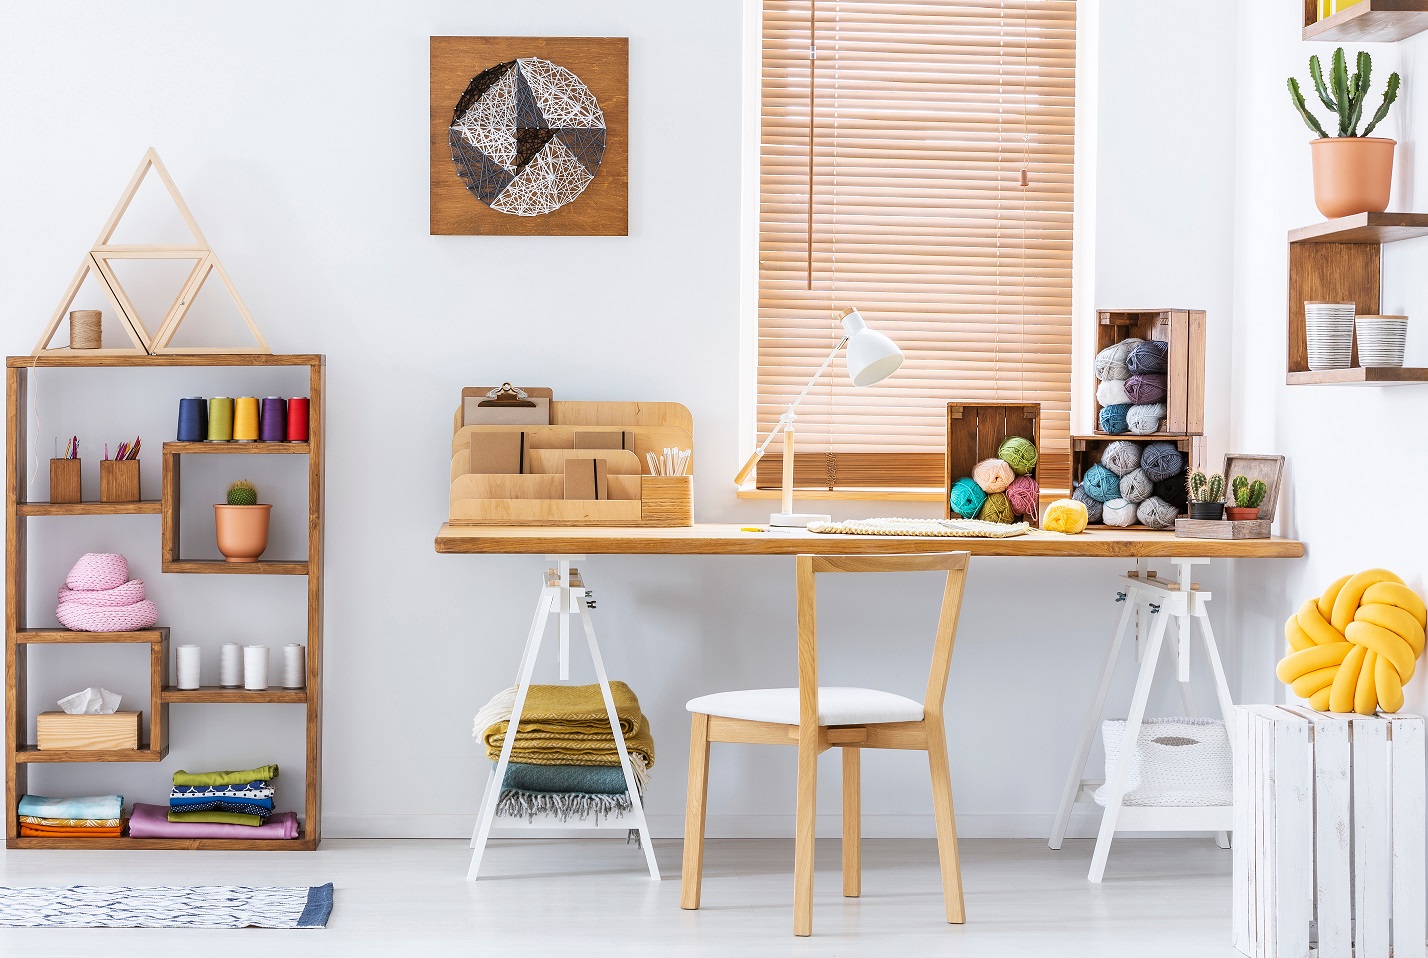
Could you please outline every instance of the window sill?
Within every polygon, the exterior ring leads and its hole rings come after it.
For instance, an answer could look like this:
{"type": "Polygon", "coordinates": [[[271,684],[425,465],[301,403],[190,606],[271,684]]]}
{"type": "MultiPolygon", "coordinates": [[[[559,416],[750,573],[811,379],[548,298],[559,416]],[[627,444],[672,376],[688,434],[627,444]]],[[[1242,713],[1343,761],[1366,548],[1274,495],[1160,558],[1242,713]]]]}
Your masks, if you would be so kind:
{"type": "MultiPolygon", "coordinates": [[[[941,487],[909,487],[905,488],[850,488],[830,490],[824,489],[794,489],[794,499],[801,500],[897,501],[908,502],[942,502],[945,492],[941,487]]],[[[751,487],[740,487],[736,494],[738,499],[765,500],[776,500],[781,498],[781,491],[776,489],[762,489],[751,487]]],[[[1040,499],[1042,506],[1070,494],[1065,490],[1042,490],[1040,499]]]]}

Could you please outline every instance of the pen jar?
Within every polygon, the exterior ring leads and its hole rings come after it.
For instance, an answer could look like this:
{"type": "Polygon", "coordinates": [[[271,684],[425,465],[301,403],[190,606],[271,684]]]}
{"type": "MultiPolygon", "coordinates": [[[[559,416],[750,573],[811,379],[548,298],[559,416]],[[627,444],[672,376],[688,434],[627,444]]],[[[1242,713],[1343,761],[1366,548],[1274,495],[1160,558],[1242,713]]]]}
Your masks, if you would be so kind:
{"type": "Polygon", "coordinates": [[[140,500],[140,460],[133,460],[101,460],[100,465],[100,501],[107,503],[135,502],[140,500]]]}
{"type": "Polygon", "coordinates": [[[82,501],[81,470],[82,459],[50,459],[50,503],[77,503],[82,501]]]}

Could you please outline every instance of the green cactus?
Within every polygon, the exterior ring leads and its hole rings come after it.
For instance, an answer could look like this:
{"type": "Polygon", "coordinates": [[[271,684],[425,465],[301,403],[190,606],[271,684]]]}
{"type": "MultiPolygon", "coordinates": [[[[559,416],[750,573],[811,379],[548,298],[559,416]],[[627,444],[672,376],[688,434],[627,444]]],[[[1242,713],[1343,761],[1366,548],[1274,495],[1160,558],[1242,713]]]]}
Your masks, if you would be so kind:
{"type": "Polygon", "coordinates": [[[1189,474],[1187,485],[1190,499],[1196,502],[1223,502],[1224,484],[1223,476],[1217,474],[1208,474],[1198,469],[1189,474]]]}
{"type": "Polygon", "coordinates": [[[1263,503],[1268,491],[1266,483],[1262,480],[1257,479],[1252,482],[1246,477],[1242,475],[1236,475],[1231,483],[1236,506],[1244,508],[1257,508],[1263,503]]]}
{"type": "Polygon", "coordinates": [[[255,485],[247,480],[238,480],[231,484],[227,491],[227,504],[235,506],[250,506],[258,504],[258,494],[255,485]]]}
{"type": "MultiPolygon", "coordinates": [[[[1355,73],[1349,74],[1344,49],[1339,47],[1333,54],[1327,84],[1319,56],[1310,57],[1310,75],[1320,102],[1337,117],[1337,137],[1367,137],[1386,116],[1390,107],[1396,100],[1401,81],[1397,72],[1390,75],[1385,88],[1382,102],[1362,134],[1358,132],[1371,80],[1372,64],[1370,55],[1364,51],[1357,53],[1355,73]]],[[[1289,78],[1288,87],[1294,107],[1311,131],[1321,138],[1329,137],[1324,127],[1308,108],[1296,78],[1289,78]]]]}

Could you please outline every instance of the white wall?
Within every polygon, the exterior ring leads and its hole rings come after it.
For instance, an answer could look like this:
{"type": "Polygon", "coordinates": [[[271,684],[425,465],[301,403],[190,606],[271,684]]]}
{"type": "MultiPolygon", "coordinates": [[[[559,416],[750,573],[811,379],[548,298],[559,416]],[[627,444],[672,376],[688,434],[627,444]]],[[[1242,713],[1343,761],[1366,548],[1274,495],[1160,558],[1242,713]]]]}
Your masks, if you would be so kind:
{"type": "MultiPolygon", "coordinates": [[[[0,210],[0,280],[6,290],[5,351],[24,354],[145,147],[157,146],[276,351],[324,351],[330,364],[325,790],[326,834],[459,836],[469,832],[485,767],[468,734],[473,710],[512,679],[542,560],[530,557],[438,557],[431,540],[446,510],[446,440],[460,386],[504,379],[552,385],[565,398],[681,400],[694,412],[698,445],[697,516],[713,522],[757,518],[769,504],[735,500],[729,478],[738,467],[740,22],[737,3],[552,2],[501,7],[466,3],[65,3],[7,4],[0,16],[0,210]],[[630,236],[626,238],[430,237],[427,233],[427,38],[434,34],[630,36],[630,236]]],[[[1101,0],[1094,271],[1087,305],[1204,307],[1212,311],[1211,369],[1229,365],[1224,320],[1231,298],[1232,113],[1205,105],[1234,103],[1234,46],[1218,15],[1185,19],[1168,7],[1101,0]]],[[[986,560],[975,562],[948,703],[958,813],[965,835],[1044,835],[1110,627],[1117,561],[986,560]]],[[[586,562],[611,671],[634,686],[653,722],[660,750],[649,802],[657,836],[681,831],[688,698],[711,689],[793,682],[791,563],[777,559],[599,558],[586,562]]],[[[51,591],[78,552],[121,548],[150,585],[177,642],[198,641],[212,658],[222,641],[292,642],[302,595],[295,582],[158,575],[156,518],[34,520],[31,622],[47,622],[51,591]]],[[[39,438],[79,431],[89,452],[132,431],[146,436],[146,491],[156,488],[156,452],[180,395],[285,391],[294,387],[267,375],[116,372],[99,376],[42,372],[39,438]]],[[[826,679],[920,694],[936,602],[930,581],[856,583],[824,592],[826,679]]],[[[42,768],[31,777],[34,792],[119,788],[131,799],[160,800],[172,769],[300,761],[297,710],[176,706],[170,758],[160,766],[42,768]]],[[[715,755],[710,834],[785,834],[792,830],[793,756],[755,748],[720,748],[715,755]]],[[[910,754],[866,758],[867,834],[931,834],[926,768],[910,754]]],[[[143,679],[114,658],[36,665],[36,704],[83,685],[112,682],[137,695],[143,679]]],[[[231,472],[219,461],[190,485],[196,523],[231,472]]],[[[296,506],[297,478],[263,474],[281,511],[296,506]]],[[[826,759],[824,788],[831,825],[837,759],[826,759]]],[[[887,504],[844,503],[846,517],[890,512],[887,504]]],[[[1210,399],[1211,423],[1227,421],[1221,383],[1210,399]]],[[[295,804],[301,792],[285,772],[282,799],[295,804]]]]}

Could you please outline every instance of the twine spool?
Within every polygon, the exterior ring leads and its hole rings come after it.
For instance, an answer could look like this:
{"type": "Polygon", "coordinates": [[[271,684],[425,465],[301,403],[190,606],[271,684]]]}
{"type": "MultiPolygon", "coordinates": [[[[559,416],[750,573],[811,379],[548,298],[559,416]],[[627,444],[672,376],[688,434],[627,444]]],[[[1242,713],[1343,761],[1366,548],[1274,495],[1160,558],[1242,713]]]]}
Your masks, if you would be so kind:
{"type": "Polygon", "coordinates": [[[200,651],[197,645],[186,644],[177,646],[176,657],[177,688],[187,690],[200,688],[200,651]]]}
{"type": "Polygon", "coordinates": [[[280,442],[286,439],[286,410],[284,400],[278,397],[267,397],[262,400],[260,416],[259,438],[265,442],[280,442]]]}
{"type": "Polygon", "coordinates": [[[1169,530],[1174,528],[1178,512],[1177,508],[1154,495],[1139,504],[1136,515],[1141,524],[1156,530],[1169,530]]]}
{"type": "Polygon", "coordinates": [[[1188,510],[1188,491],[1186,487],[1186,480],[1183,472],[1156,482],[1152,494],[1183,513],[1188,510]]]}
{"type": "Polygon", "coordinates": [[[97,349],[102,347],[102,312],[98,310],[71,310],[68,315],[70,328],[69,343],[70,349],[97,349]]]}
{"type": "Polygon", "coordinates": [[[1004,493],[1014,513],[1018,516],[1035,517],[1039,506],[1039,487],[1036,481],[1029,475],[1023,475],[1016,478],[1004,493]]]}
{"type": "Polygon", "coordinates": [[[1100,431],[1111,434],[1122,434],[1128,431],[1127,413],[1132,407],[1126,404],[1119,404],[1102,407],[1098,419],[1100,431]]]}
{"type": "Polygon", "coordinates": [[[259,411],[258,400],[254,397],[239,397],[236,401],[235,406],[233,430],[233,441],[248,442],[257,441],[259,437],[259,411]]]}
{"type": "Polygon", "coordinates": [[[1129,338],[1101,350],[1097,355],[1095,362],[1095,373],[1099,380],[1123,380],[1129,377],[1127,362],[1131,352],[1144,341],[1137,338],[1129,338]]]}
{"type": "Polygon", "coordinates": [[[1143,404],[1156,403],[1165,399],[1167,394],[1167,386],[1166,375],[1159,373],[1143,373],[1133,375],[1125,381],[1124,392],[1129,402],[1133,404],[1143,404]]]}
{"type": "Polygon", "coordinates": [[[1149,498],[1153,493],[1154,483],[1140,467],[1120,478],[1121,497],[1131,503],[1138,504],[1149,498]]]}
{"type": "Polygon", "coordinates": [[[1015,477],[1012,467],[1002,459],[996,458],[981,461],[974,467],[972,478],[983,491],[989,494],[1004,492],[1011,483],[1015,477]]]}
{"type": "Polygon", "coordinates": [[[243,648],[243,664],[244,688],[250,690],[266,690],[268,686],[269,652],[267,646],[251,645],[243,648]]]}
{"type": "Polygon", "coordinates": [[[1108,444],[1101,457],[1101,464],[1118,476],[1123,476],[1141,466],[1142,453],[1141,446],[1137,443],[1126,440],[1117,440],[1108,444]]]}
{"type": "Polygon", "coordinates": [[[982,489],[973,479],[964,477],[958,480],[954,485],[949,494],[949,505],[954,513],[963,518],[975,518],[986,499],[986,494],[982,489]]]}
{"type": "Polygon", "coordinates": [[[1125,361],[1128,372],[1132,375],[1150,373],[1163,373],[1167,370],[1168,360],[1168,343],[1156,341],[1141,342],[1129,352],[1125,361]]]}
{"type": "Polygon", "coordinates": [[[293,643],[285,646],[283,650],[282,683],[284,688],[294,689],[304,687],[306,670],[305,659],[305,647],[301,644],[293,643]]]}
{"type": "Polygon", "coordinates": [[[1049,505],[1042,525],[1046,531],[1074,534],[1082,532],[1086,527],[1089,520],[1086,506],[1081,502],[1070,499],[1057,499],[1049,505]]]}
{"type": "Polygon", "coordinates": [[[201,397],[180,398],[177,431],[177,440],[183,442],[199,442],[205,440],[208,413],[206,400],[201,397]]]}
{"type": "Polygon", "coordinates": [[[1096,393],[1096,401],[1099,406],[1107,406],[1125,404],[1129,403],[1125,387],[1126,380],[1109,379],[1099,383],[1096,393]]]}
{"type": "Polygon", "coordinates": [[[1157,482],[1173,478],[1183,472],[1185,467],[1185,458],[1173,442],[1153,442],[1146,445],[1141,454],[1140,465],[1152,481],[1157,482]]]}
{"type": "Polygon", "coordinates": [[[1103,504],[1089,495],[1082,485],[1077,485],[1073,491],[1072,499],[1083,507],[1087,515],[1087,522],[1097,524],[1101,523],[1103,515],[1103,504]]]}
{"type": "Polygon", "coordinates": [[[998,452],[998,458],[1010,465],[1014,473],[1018,476],[1023,476],[1031,472],[1036,466],[1038,459],[1038,452],[1035,445],[1024,437],[1012,436],[1005,439],[999,447],[998,452]]]}
{"type": "Polygon", "coordinates": [[[1103,521],[1106,525],[1116,527],[1127,527],[1135,524],[1137,520],[1137,505],[1123,498],[1115,498],[1105,503],[1103,509],[1103,521]]]}
{"type": "Polygon", "coordinates": [[[213,397],[208,402],[208,418],[207,441],[231,441],[233,436],[234,400],[229,397],[213,397]]]}
{"type": "Polygon", "coordinates": [[[988,495],[977,517],[985,521],[1009,524],[1015,521],[1015,515],[1005,493],[997,492],[988,495]]]}
{"type": "Polygon", "coordinates": [[[1125,417],[1126,425],[1130,432],[1141,435],[1153,434],[1159,431],[1162,422],[1165,418],[1167,410],[1164,403],[1132,405],[1126,410],[1125,417]]]}
{"type": "Polygon", "coordinates": [[[306,442],[309,438],[309,399],[305,397],[292,397],[287,404],[287,442],[306,442]]]}
{"type": "Polygon", "coordinates": [[[1120,479],[1110,470],[1099,464],[1095,464],[1088,469],[1083,478],[1082,485],[1088,495],[1099,502],[1105,503],[1113,499],[1120,498],[1120,479]]]}
{"type": "Polygon", "coordinates": [[[224,688],[239,688],[242,684],[242,647],[236,643],[225,643],[220,649],[220,686],[224,688]]]}

